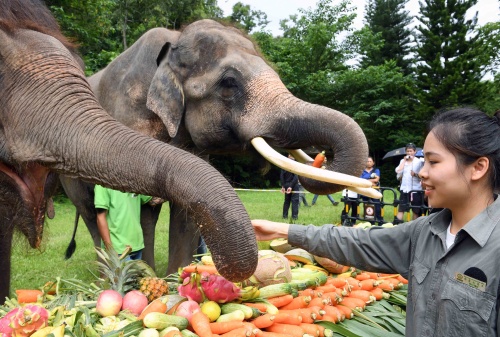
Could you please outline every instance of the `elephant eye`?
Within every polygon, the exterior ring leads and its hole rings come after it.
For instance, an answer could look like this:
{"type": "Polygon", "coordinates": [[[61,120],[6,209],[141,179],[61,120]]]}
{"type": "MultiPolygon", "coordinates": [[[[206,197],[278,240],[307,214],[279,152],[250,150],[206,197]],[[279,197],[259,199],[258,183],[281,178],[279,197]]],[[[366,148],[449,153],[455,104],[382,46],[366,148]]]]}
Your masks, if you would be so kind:
{"type": "Polygon", "coordinates": [[[233,77],[226,77],[221,80],[220,85],[221,89],[221,95],[225,98],[233,98],[236,93],[238,89],[238,85],[236,79],[233,77]]]}

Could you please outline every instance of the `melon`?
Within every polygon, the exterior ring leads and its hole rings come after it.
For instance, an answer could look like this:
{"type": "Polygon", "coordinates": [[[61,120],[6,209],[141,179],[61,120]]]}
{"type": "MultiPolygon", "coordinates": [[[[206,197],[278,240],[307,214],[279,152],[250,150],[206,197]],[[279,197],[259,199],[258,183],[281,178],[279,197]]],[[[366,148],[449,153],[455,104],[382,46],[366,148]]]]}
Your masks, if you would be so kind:
{"type": "Polygon", "coordinates": [[[258,250],[258,262],[256,270],[253,275],[249,278],[247,283],[260,287],[261,287],[273,284],[286,283],[292,281],[292,275],[289,261],[281,253],[271,250],[258,250]]]}
{"type": "Polygon", "coordinates": [[[294,248],[293,246],[289,244],[287,240],[282,238],[280,238],[278,239],[272,240],[270,243],[270,247],[271,249],[280,253],[285,253],[293,249],[294,248]]]}
{"type": "Polygon", "coordinates": [[[349,270],[349,267],[340,264],[331,259],[314,255],[314,258],[317,263],[325,269],[330,272],[336,274],[340,274],[349,270]]]}
{"type": "Polygon", "coordinates": [[[307,251],[301,248],[295,248],[293,249],[288,251],[284,254],[287,259],[305,264],[314,264],[314,258],[312,254],[311,254],[307,251]]]}

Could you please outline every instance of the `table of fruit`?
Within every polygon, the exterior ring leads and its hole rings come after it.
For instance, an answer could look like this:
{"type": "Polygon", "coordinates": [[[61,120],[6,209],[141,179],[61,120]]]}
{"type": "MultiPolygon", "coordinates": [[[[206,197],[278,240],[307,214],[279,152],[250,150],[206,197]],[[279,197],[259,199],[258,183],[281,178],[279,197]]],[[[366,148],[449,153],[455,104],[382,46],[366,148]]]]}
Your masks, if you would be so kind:
{"type": "Polygon", "coordinates": [[[269,250],[259,250],[259,261],[255,274],[243,283],[233,283],[218,274],[210,255],[200,256],[199,261],[180,269],[179,273],[165,278],[157,277],[152,269],[142,261],[125,259],[127,253],[120,255],[97,247],[99,276],[94,283],[88,284],[76,279],[49,279],[41,289],[17,289],[15,298],[7,298],[0,308],[0,337],[64,337],[125,336],[152,337],[217,337],[274,337],[385,336],[404,336],[407,280],[399,275],[374,273],[339,264],[329,259],[312,255],[303,249],[291,247],[285,239],[271,241],[269,250]]]}

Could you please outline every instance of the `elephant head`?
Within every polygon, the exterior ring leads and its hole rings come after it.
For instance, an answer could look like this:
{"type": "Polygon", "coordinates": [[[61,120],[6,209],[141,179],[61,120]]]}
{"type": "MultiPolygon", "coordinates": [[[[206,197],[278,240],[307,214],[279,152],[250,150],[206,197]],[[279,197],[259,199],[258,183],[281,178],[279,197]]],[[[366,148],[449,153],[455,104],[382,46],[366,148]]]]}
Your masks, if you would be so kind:
{"type": "MultiPolygon", "coordinates": [[[[334,181],[338,184],[313,183],[305,180],[304,187],[316,193],[329,194],[350,186],[370,187],[364,180],[347,176],[359,177],[364,167],[364,159],[368,154],[368,147],[364,134],[358,125],[350,117],[335,110],[305,102],[293,96],[287,89],[278,76],[257,51],[253,43],[238,30],[209,20],[201,20],[186,27],[174,42],[165,44],[158,57],[158,68],[152,79],[147,98],[147,106],[159,116],[172,140],[187,135],[198,151],[208,153],[227,153],[249,148],[251,144],[269,160],[294,172],[317,179],[334,181]],[[327,169],[341,174],[306,168],[285,157],[274,159],[274,154],[267,156],[268,150],[263,151],[261,145],[267,142],[270,146],[291,150],[313,146],[331,149],[335,154],[327,169]],[[257,137],[265,141],[254,141],[257,137]]],[[[302,162],[311,160],[296,152],[297,159],[302,162]]]]}
{"type": "Polygon", "coordinates": [[[221,274],[234,281],[244,280],[252,274],[257,264],[257,246],[248,215],[236,194],[227,181],[209,164],[188,152],[140,134],[119,123],[106,112],[97,101],[82,71],[79,59],[71,46],[62,36],[53,17],[39,1],[13,0],[0,3],[0,201],[0,270],[0,299],[9,295],[11,228],[18,226],[22,228],[32,246],[38,248],[43,232],[44,215],[53,173],[63,174],[120,190],[156,196],[171,200],[189,210],[213,254],[216,265],[221,274]]]}

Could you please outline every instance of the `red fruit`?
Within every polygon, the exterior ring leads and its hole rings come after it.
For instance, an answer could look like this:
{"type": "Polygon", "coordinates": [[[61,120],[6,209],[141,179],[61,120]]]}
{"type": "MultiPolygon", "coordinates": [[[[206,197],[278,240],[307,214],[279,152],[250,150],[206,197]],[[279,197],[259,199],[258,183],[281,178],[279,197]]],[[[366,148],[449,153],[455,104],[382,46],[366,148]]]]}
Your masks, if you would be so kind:
{"type": "Polygon", "coordinates": [[[135,315],[139,316],[142,311],[148,304],[148,299],[144,294],[137,290],[132,290],[125,294],[122,305],[122,310],[128,310],[135,315]]]}
{"type": "Polygon", "coordinates": [[[123,299],[120,293],[114,290],[105,290],[101,292],[97,300],[96,309],[97,313],[103,317],[117,315],[120,311],[123,303],[123,299]]]}

